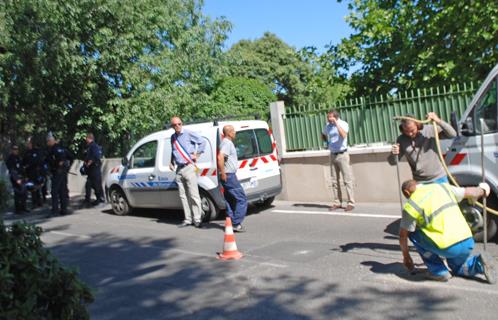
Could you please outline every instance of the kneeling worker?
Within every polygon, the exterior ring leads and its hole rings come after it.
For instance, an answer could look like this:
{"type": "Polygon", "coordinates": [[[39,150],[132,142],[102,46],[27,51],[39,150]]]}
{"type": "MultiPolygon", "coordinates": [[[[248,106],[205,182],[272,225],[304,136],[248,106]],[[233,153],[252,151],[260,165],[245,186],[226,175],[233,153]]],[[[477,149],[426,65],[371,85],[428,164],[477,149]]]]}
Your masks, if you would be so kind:
{"type": "Polygon", "coordinates": [[[241,185],[236,176],[236,171],[238,167],[238,159],[236,150],[233,142],[235,139],[236,133],[233,126],[227,124],[223,129],[224,138],[220,145],[220,150],[218,156],[218,169],[220,173],[221,181],[223,187],[226,204],[227,215],[232,219],[233,229],[236,232],[244,232],[245,230],[241,224],[246,214],[248,205],[246,195],[241,185]]]}
{"type": "Polygon", "coordinates": [[[470,229],[458,205],[463,198],[469,198],[475,200],[483,196],[488,196],[490,191],[489,185],[482,183],[478,187],[458,188],[445,183],[417,184],[416,180],[408,180],[402,184],[402,192],[408,199],[403,209],[400,227],[400,245],[403,255],[403,264],[410,272],[415,268],[409,252],[407,238],[411,240],[428,269],[428,278],[439,281],[448,281],[452,276],[441,258],[445,258],[452,274],[456,276],[470,277],[483,273],[488,283],[496,283],[496,278],[491,259],[487,254],[470,255],[475,245],[470,229]]]}

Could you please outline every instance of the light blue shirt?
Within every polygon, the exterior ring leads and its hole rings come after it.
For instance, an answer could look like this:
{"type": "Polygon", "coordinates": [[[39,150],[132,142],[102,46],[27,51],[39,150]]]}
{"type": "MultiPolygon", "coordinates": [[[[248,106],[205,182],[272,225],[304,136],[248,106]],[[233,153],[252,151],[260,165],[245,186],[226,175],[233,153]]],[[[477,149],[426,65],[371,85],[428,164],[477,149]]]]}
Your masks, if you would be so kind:
{"type": "Polygon", "coordinates": [[[198,134],[189,130],[184,129],[178,134],[174,133],[171,138],[172,148],[172,155],[175,164],[184,165],[190,163],[184,159],[177,149],[174,143],[173,143],[175,138],[181,146],[190,156],[195,153],[203,153],[205,148],[206,143],[205,139],[198,134]]]}
{"type": "Polygon", "coordinates": [[[327,141],[328,149],[332,152],[341,152],[347,150],[347,135],[345,138],[341,137],[338,130],[337,125],[341,127],[348,134],[349,128],[348,123],[338,118],[336,125],[329,123],[325,126],[322,132],[326,137],[327,141]]]}

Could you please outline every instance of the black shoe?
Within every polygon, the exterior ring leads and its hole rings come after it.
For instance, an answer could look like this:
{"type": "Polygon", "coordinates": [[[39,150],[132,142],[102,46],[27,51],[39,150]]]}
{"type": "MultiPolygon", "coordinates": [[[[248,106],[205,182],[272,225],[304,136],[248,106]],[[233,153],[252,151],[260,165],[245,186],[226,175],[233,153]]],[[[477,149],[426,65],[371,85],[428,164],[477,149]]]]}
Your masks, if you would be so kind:
{"type": "Polygon", "coordinates": [[[69,215],[73,213],[72,210],[67,209],[65,210],[62,211],[61,209],[60,215],[69,215]]]}
{"type": "Polygon", "coordinates": [[[200,222],[199,223],[195,223],[194,226],[199,229],[205,229],[206,227],[204,223],[200,222]]]}
{"type": "Polygon", "coordinates": [[[235,225],[233,228],[233,231],[236,232],[243,233],[241,232],[246,232],[246,230],[241,224],[237,224],[239,225],[235,225]]]}
{"type": "Polygon", "coordinates": [[[96,200],[91,203],[93,207],[94,206],[97,206],[104,203],[104,200],[100,199],[99,199],[97,200],[96,200]]]}
{"type": "Polygon", "coordinates": [[[182,223],[178,225],[178,228],[184,228],[192,225],[193,224],[184,221],[183,223],[182,221],[182,223]]]}
{"type": "Polygon", "coordinates": [[[496,273],[493,265],[492,258],[486,253],[481,253],[479,257],[478,256],[478,261],[481,265],[483,269],[483,272],[488,283],[491,284],[495,284],[496,282],[496,273]]]}
{"type": "Polygon", "coordinates": [[[85,200],[81,202],[81,207],[84,208],[88,208],[92,207],[92,204],[90,200],[85,200]]]}

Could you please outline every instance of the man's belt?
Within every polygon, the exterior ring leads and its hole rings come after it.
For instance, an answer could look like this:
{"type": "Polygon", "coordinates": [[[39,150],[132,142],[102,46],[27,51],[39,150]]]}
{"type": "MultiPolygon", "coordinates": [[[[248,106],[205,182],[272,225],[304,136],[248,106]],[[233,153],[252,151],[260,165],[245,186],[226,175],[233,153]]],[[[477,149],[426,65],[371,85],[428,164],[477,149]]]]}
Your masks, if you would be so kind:
{"type": "Polygon", "coordinates": [[[347,150],[347,149],[337,152],[332,152],[334,151],[330,152],[334,155],[337,155],[342,154],[348,151],[347,150]]]}
{"type": "Polygon", "coordinates": [[[183,163],[181,164],[177,164],[177,170],[179,170],[191,164],[189,163],[183,163]]]}

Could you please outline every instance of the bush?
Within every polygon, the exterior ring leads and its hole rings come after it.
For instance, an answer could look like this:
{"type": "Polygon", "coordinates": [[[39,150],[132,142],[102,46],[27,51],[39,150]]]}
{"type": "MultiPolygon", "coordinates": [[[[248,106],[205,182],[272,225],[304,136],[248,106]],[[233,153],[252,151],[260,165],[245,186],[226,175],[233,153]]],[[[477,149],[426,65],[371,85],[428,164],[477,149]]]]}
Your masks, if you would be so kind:
{"type": "Polygon", "coordinates": [[[0,214],[6,211],[11,205],[11,193],[9,187],[10,182],[7,179],[0,176],[0,214]]]}
{"type": "Polygon", "coordinates": [[[48,250],[44,248],[40,236],[42,228],[24,223],[16,223],[9,227],[0,220],[0,319],[89,319],[89,314],[86,308],[87,304],[93,302],[93,296],[89,288],[77,278],[77,273],[62,266],[55,257],[48,250]]]}

